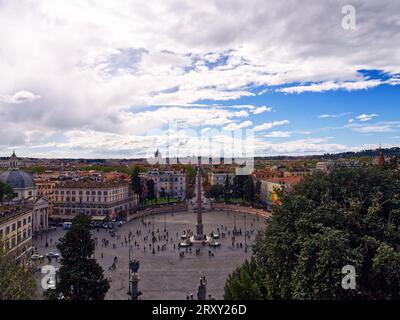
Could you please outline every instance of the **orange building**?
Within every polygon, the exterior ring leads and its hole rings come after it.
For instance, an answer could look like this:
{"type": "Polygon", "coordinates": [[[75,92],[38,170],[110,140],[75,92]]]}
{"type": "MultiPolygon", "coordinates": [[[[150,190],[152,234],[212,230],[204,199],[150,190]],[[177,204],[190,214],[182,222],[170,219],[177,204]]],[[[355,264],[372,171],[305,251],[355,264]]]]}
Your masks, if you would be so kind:
{"type": "Polygon", "coordinates": [[[36,193],[36,195],[38,199],[44,196],[48,198],[49,202],[49,215],[50,217],[53,213],[54,201],[54,188],[57,182],[48,180],[40,179],[35,179],[36,193]]]}

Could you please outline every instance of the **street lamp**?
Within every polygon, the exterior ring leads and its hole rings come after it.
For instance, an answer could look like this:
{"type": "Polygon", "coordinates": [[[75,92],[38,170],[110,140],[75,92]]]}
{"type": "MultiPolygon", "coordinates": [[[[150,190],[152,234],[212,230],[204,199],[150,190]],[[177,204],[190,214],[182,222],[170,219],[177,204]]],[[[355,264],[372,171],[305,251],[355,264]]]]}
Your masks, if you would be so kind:
{"type": "Polygon", "coordinates": [[[154,213],[153,211],[151,212],[152,216],[152,225],[153,223],[152,230],[152,253],[155,254],[155,250],[154,245],[155,239],[154,224],[154,213]]]}
{"type": "Polygon", "coordinates": [[[244,215],[245,231],[245,252],[247,252],[247,227],[246,220],[247,216],[246,218],[246,212],[244,215]]]}
{"type": "Polygon", "coordinates": [[[130,267],[131,255],[131,230],[129,230],[128,239],[128,274],[129,276],[128,291],[127,295],[131,295],[131,271],[130,267]]]}
{"type": "MultiPolygon", "coordinates": [[[[47,249],[48,245],[48,241],[47,236],[48,231],[46,228],[45,232],[46,240],[45,246],[47,249]]],[[[43,226],[42,227],[43,229],[43,226]]]]}

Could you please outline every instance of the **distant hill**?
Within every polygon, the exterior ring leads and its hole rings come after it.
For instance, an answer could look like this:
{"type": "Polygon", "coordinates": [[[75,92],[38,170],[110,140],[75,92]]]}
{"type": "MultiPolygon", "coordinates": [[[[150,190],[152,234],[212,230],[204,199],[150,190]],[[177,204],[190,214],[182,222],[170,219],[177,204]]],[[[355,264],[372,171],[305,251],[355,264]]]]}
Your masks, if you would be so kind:
{"type": "MultiPolygon", "coordinates": [[[[369,149],[355,152],[348,152],[338,153],[332,154],[328,153],[321,155],[299,156],[283,156],[261,157],[256,157],[256,159],[275,160],[280,160],[301,159],[305,159],[328,160],[333,160],[350,158],[367,157],[376,157],[379,155],[379,151],[375,149],[369,149]]],[[[400,156],[400,147],[393,147],[391,148],[382,148],[383,152],[386,157],[400,156]]]]}

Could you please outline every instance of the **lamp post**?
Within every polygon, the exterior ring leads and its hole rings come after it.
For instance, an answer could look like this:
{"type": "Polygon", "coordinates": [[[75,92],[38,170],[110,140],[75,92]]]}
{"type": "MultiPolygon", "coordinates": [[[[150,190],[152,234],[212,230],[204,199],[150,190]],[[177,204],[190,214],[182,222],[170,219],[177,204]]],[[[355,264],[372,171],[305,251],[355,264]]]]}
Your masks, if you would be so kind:
{"type": "Polygon", "coordinates": [[[247,252],[247,228],[246,219],[247,217],[245,212],[244,217],[245,233],[245,252],[247,252]]]}
{"type": "Polygon", "coordinates": [[[47,236],[48,231],[46,228],[45,232],[46,240],[45,238],[46,241],[45,246],[47,249],[48,245],[48,241],[47,236]]]}
{"type": "Polygon", "coordinates": [[[234,211],[234,233],[236,233],[236,211],[234,211]]]}
{"type": "Polygon", "coordinates": [[[152,216],[152,254],[155,254],[155,250],[154,245],[155,240],[154,225],[154,213],[153,211],[151,212],[152,216]]]}
{"type": "Polygon", "coordinates": [[[128,289],[128,295],[131,295],[131,271],[130,267],[131,255],[131,230],[129,230],[128,239],[128,272],[129,276],[128,289]]]}

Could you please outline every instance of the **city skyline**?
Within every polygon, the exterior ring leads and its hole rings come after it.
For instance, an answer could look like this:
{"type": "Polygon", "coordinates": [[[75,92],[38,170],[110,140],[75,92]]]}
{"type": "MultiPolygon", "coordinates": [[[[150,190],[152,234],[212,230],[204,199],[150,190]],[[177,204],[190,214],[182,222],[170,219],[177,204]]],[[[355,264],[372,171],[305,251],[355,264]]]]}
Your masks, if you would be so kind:
{"type": "MultiPolygon", "coordinates": [[[[19,157],[52,158],[139,158],[165,146],[171,123],[178,124],[179,129],[204,134],[213,130],[229,132],[252,129],[255,135],[255,156],[306,155],[352,151],[400,146],[400,111],[397,105],[400,100],[400,70],[398,13],[400,5],[397,1],[387,1],[383,4],[353,1],[357,20],[355,30],[346,30],[342,25],[344,1],[299,4],[291,0],[281,4],[262,1],[223,3],[215,0],[202,3],[158,2],[115,1],[111,3],[87,1],[70,1],[63,3],[38,1],[0,1],[0,40],[7,44],[0,49],[0,155],[8,156],[14,147],[19,157]]],[[[193,138],[183,130],[176,140],[185,155],[193,155],[193,138]]]]}

